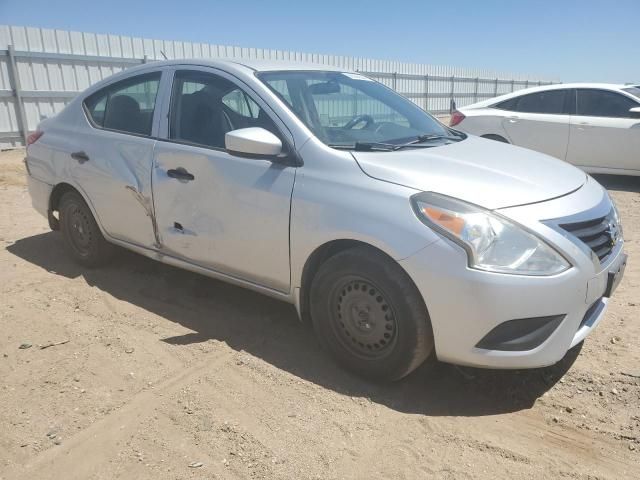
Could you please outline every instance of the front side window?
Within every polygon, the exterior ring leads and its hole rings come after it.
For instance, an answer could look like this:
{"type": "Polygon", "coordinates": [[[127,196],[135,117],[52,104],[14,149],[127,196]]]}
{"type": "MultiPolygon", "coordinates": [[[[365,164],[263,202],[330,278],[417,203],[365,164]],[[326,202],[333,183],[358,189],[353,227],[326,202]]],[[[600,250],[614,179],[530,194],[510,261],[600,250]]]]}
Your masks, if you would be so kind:
{"type": "Polygon", "coordinates": [[[173,85],[170,113],[169,138],[177,141],[221,149],[225,148],[225,134],[233,130],[251,127],[262,127],[280,136],[275,124],[249,95],[232,82],[222,77],[205,72],[184,70],[176,72],[173,85]]]}
{"type": "Polygon", "coordinates": [[[618,93],[606,90],[588,89],[577,89],[577,115],[620,118],[629,118],[633,115],[628,111],[632,108],[640,106],[632,100],[618,93]]]}
{"type": "Polygon", "coordinates": [[[566,90],[550,90],[540,92],[532,93],[513,98],[496,105],[497,108],[516,112],[527,113],[554,114],[562,114],[565,110],[565,104],[566,90]]]}
{"type": "Polygon", "coordinates": [[[402,96],[378,83],[358,74],[321,71],[275,71],[259,73],[259,77],[319,139],[330,146],[337,148],[356,148],[358,144],[369,143],[396,145],[428,136],[441,137],[452,137],[452,131],[402,96]]]}
{"type": "Polygon", "coordinates": [[[88,115],[94,125],[101,128],[140,135],[150,136],[156,99],[161,75],[161,71],[134,77],[111,85],[93,94],[85,100],[84,104],[88,115]]]}

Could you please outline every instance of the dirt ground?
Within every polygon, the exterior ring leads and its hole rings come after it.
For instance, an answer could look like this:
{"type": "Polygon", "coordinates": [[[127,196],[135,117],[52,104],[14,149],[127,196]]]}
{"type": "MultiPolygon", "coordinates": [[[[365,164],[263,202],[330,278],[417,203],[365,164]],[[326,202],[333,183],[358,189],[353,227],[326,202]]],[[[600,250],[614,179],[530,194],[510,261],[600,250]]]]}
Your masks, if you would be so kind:
{"type": "Polygon", "coordinates": [[[60,234],[48,230],[46,221],[33,210],[23,181],[22,150],[0,153],[0,479],[272,479],[462,479],[537,478],[601,479],[640,478],[640,179],[597,177],[611,189],[621,211],[630,259],[625,277],[614,297],[607,317],[586,341],[581,352],[572,352],[555,367],[531,371],[503,372],[458,368],[444,364],[420,369],[398,384],[374,385],[342,371],[319,348],[310,329],[300,324],[291,306],[123,251],[108,268],[89,271],[77,266],[64,254],[60,234]]]}

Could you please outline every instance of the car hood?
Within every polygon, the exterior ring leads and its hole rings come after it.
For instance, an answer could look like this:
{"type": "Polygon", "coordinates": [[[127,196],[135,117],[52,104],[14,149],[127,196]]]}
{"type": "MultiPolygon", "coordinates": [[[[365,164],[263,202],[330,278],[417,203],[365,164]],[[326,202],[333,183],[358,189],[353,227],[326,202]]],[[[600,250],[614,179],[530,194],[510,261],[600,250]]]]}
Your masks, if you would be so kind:
{"type": "Polygon", "coordinates": [[[465,140],[438,147],[407,149],[390,152],[351,152],[364,172],[371,177],[422,191],[430,191],[450,196],[490,209],[504,208],[538,202],[562,196],[578,189],[586,182],[586,173],[562,161],[540,153],[491,140],[470,136],[465,140]]]}

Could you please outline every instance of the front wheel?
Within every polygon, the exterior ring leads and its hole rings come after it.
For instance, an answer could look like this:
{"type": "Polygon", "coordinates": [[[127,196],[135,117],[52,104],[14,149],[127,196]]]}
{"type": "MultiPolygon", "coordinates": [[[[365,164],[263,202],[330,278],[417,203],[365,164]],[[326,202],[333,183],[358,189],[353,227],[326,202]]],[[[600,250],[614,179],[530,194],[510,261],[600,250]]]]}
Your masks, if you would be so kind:
{"type": "Polygon", "coordinates": [[[402,378],[420,365],[431,353],[434,345],[429,316],[421,295],[404,270],[394,261],[380,252],[368,248],[358,247],[341,252],[330,258],[321,266],[312,283],[311,298],[311,313],[314,329],[321,343],[345,367],[363,376],[378,380],[396,380],[402,378]]]}

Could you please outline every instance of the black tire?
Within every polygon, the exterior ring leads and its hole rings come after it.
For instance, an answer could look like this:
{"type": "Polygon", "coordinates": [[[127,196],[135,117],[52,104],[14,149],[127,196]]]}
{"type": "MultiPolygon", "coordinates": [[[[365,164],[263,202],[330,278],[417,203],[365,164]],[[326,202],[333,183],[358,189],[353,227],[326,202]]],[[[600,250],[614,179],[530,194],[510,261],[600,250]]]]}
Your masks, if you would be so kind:
{"type": "Polygon", "coordinates": [[[371,379],[388,381],[401,379],[419,366],[432,353],[434,345],[430,319],[423,299],[416,287],[403,269],[395,262],[380,252],[364,247],[357,247],[340,252],[323,263],[313,279],[310,296],[310,307],[313,326],[321,344],[346,368],[360,375],[371,379]]]}
{"type": "Polygon", "coordinates": [[[64,194],[60,200],[59,207],[60,230],[63,236],[66,249],[73,259],[84,266],[92,268],[102,265],[108,261],[113,251],[113,246],[105,240],[96,222],[90,209],[80,194],[71,191],[64,194]]]}
{"type": "Polygon", "coordinates": [[[485,134],[487,135],[482,135],[482,139],[483,138],[496,141],[503,143],[509,143],[509,141],[505,138],[499,135],[493,134],[485,134]]]}

